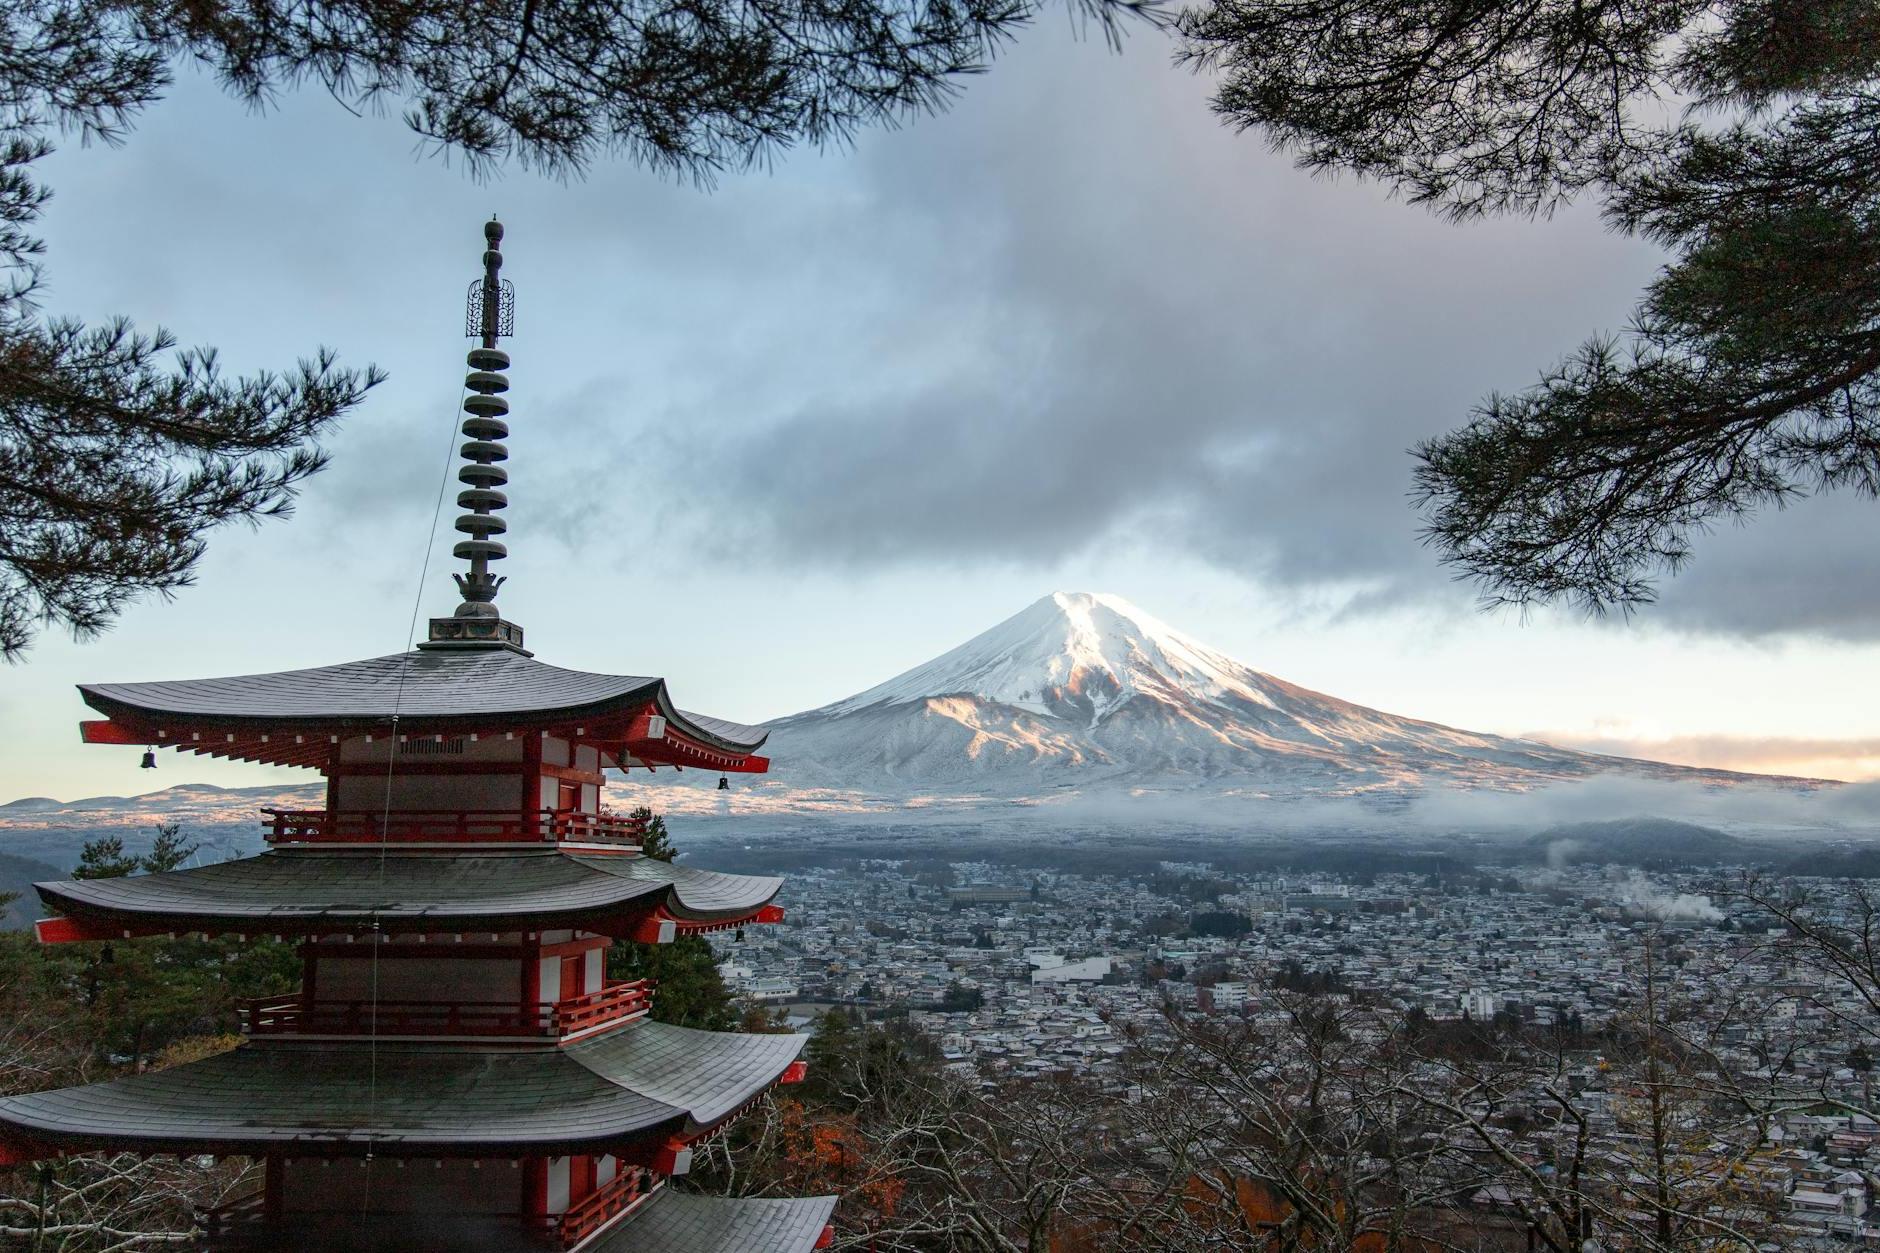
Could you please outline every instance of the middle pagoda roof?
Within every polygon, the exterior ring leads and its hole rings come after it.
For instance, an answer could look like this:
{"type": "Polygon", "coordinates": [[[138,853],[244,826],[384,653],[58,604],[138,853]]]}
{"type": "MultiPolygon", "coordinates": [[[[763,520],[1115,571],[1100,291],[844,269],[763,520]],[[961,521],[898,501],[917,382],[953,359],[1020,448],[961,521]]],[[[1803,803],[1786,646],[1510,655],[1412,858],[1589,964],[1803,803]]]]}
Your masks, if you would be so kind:
{"type": "Polygon", "coordinates": [[[115,878],[40,882],[34,885],[44,903],[100,931],[225,931],[299,934],[381,927],[388,931],[507,931],[521,929],[578,928],[623,939],[646,917],[668,917],[690,931],[747,920],[776,897],[783,880],[702,870],[645,857],[572,853],[544,847],[498,852],[429,853],[397,850],[296,848],[184,870],[115,878]]]}
{"type": "Polygon", "coordinates": [[[551,1050],[380,1043],[253,1043],[200,1061],[105,1083],[0,1098],[0,1140],[10,1136],[72,1152],[101,1147],[148,1152],[264,1154],[299,1148],[310,1154],[348,1155],[396,1149],[402,1154],[475,1155],[514,1153],[615,1152],[658,1133],[686,1137],[708,1133],[784,1077],[809,1037],[708,1032],[640,1019],[603,1036],[551,1050]]]}
{"type": "Polygon", "coordinates": [[[84,700],[108,720],[81,724],[87,742],[164,745],[212,755],[284,765],[323,766],[334,738],[375,734],[434,735],[494,734],[539,731],[570,736],[602,746],[616,764],[671,764],[760,773],[769,763],[754,753],[768,737],[766,729],[677,709],[662,678],[585,672],[553,666],[509,649],[464,649],[407,652],[323,667],[206,679],[79,685],[84,700]]]}

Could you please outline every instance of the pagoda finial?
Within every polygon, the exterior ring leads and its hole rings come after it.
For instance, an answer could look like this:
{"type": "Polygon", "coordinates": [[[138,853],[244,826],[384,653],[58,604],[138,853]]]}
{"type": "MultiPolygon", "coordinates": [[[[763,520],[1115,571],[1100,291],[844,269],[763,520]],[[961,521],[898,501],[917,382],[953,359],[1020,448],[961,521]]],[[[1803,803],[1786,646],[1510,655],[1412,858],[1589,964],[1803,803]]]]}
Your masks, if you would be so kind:
{"type": "Polygon", "coordinates": [[[503,578],[490,573],[489,562],[507,557],[506,546],[493,537],[506,533],[506,523],[496,514],[509,503],[500,488],[507,483],[507,472],[496,463],[507,460],[507,401],[509,357],[495,345],[501,337],[513,335],[514,295],[513,285],[501,278],[503,226],[494,215],[484,226],[483,276],[470,284],[466,305],[466,335],[481,342],[468,353],[465,387],[462,458],[458,479],[467,486],[457,497],[459,507],[470,511],[456,518],[456,529],[468,537],[454,546],[453,555],[469,561],[469,571],[453,575],[463,598],[452,617],[432,619],[426,647],[505,647],[521,650],[522,628],[503,619],[494,603],[503,578]]]}

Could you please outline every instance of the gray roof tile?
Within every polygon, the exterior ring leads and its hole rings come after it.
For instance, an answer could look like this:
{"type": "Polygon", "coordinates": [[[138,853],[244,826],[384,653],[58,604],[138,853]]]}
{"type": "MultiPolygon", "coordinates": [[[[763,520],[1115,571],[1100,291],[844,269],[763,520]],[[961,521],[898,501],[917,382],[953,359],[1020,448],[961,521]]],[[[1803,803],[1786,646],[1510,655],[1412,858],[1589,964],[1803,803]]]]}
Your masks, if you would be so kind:
{"type": "Polygon", "coordinates": [[[593,1246],[596,1253],[810,1253],[826,1225],[838,1199],[833,1196],[792,1199],[770,1198],[716,1198],[681,1192],[667,1185],[593,1246]]]}
{"type": "Polygon", "coordinates": [[[703,916],[715,913],[743,912],[753,908],[751,902],[766,903],[781,890],[782,878],[738,875],[699,869],[649,858],[624,858],[606,855],[592,856],[570,855],[577,861],[608,874],[632,879],[638,882],[671,884],[681,909],[703,916]]]}
{"type": "Polygon", "coordinates": [[[395,712],[402,720],[577,713],[652,699],[680,729],[739,752],[759,747],[769,733],[762,728],[683,712],[672,706],[662,678],[600,674],[562,669],[504,649],[411,652],[316,668],[195,680],[79,685],[86,701],[107,714],[125,707],[151,715],[288,722],[386,722],[395,712]]]}
{"type": "Polygon", "coordinates": [[[662,904],[679,917],[702,921],[746,915],[772,900],[782,885],[778,878],[731,875],[622,855],[573,855],[546,848],[496,853],[424,853],[375,850],[292,849],[180,871],[109,879],[48,881],[34,885],[47,904],[77,915],[123,919],[174,919],[178,930],[263,924],[297,930],[378,922],[391,927],[480,930],[522,925],[574,925],[635,907],[649,910],[662,904]]]}
{"type": "Polygon", "coordinates": [[[620,1087],[554,1050],[525,1051],[379,1045],[375,1061],[366,1045],[254,1044],[192,1064],[106,1083],[0,1098],[0,1123],[30,1135],[83,1145],[198,1145],[225,1149],[310,1142],[408,1148],[572,1144],[626,1139],[662,1124],[680,1125],[684,1111],[620,1087]]]}
{"type": "Polygon", "coordinates": [[[293,1143],[405,1150],[527,1149],[577,1151],[584,1146],[618,1145],[648,1132],[712,1125],[764,1091],[794,1059],[807,1037],[706,1033],[640,1020],[607,1035],[559,1050],[347,1042],[251,1044],[198,1062],[104,1083],[0,1098],[0,1126],[60,1144],[129,1148],[166,1146],[240,1153],[293,1143]]]}
{"type": "Polygon", "coordinates": [[[687,1111],[695,1124],[708,1126],[717,1123],[766,1089],[800,1054],[809,1037],[795,1034],[743,1034],[702,1031],[643,1020],[632,1030],[612,1033],[567,1048],[568,1057],[639,1093],[687,1111]]]}

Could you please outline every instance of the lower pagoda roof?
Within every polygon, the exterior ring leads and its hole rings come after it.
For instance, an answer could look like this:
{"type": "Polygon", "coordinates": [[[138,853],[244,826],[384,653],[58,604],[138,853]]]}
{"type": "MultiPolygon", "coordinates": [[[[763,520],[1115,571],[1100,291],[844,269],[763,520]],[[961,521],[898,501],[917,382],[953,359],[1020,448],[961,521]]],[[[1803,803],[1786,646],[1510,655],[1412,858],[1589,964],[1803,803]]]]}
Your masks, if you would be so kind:
{"type": "Polygon", "coordinates": [[[186,870],[104,879],[51,881],[34,884],[43,902],[73,918],[105,929],[276,933],[342,931],[376,925],[390,931],[508,931],[520,929],[576,928],[612,935],[633,922],[656,915],[702,926],[724,925],[752,917],[770,903],[782,886],[781,878],[724,874],[637,856],[571,853],[545,847],[469,854],[368,849],[294,848],[186,870]]]}
{"type": "Polygon", "coordinates": [[[669,1186],[661,1188],[591,1246],[593,1253],[749,1253],[755,1249],[771,1253],[810,1253],[822,1236],[838,1198],[830,1196],[795,1199],[767,1198],[720,1198],[680,1192],[669,1186]]]}
{"type": "MultiPolygon", "coordinates": [[[[291,1248],[303,1253],[502,1253],[563,1253],[566,1246],[550,1228],[525,1226],[513,1217],[487,1214],[420,1212],[371,1214],[305,1211],[286,1213],[271,1221],[249,1218],[206,1242],[219,1253],[256,1253],[291,1248]]],[[[581,1253],[808,1253],[818,1247],[838,1198],[831,1196],[795,1199],[768,1198],[728,1199],[681,1192],[665,1184],[587,1242],[577,1246],[581,1253]]]]}
{"type": "Polygon", "coordinates": [[[332,1155],[463,1156],[621,1152],[664,1136],[692,1136],[713,1129],[780,1080],[806,1044],[808,1036],[706,1032],[639,1019],[609,1034],[555,1050],[356,1043],[252,1043],[202,1061],[104,1083],[0,1098],[0,1137],[29,1146],[27,1153],[104,1149],[145,1152],[332,1155]]]}

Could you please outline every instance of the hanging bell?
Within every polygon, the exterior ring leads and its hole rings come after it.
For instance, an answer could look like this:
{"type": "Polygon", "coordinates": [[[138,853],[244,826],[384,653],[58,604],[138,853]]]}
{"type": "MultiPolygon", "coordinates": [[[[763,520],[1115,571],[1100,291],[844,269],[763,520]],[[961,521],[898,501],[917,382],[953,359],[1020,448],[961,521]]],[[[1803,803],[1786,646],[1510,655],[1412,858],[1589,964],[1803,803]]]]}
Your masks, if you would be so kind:
{"type": "Polygon", "coordinates": [[[740,943],[744,942],[745,936],[744,928],[740,927],[735,931],[735,942],[740,943]]]}
{"type": "Polygon", "coordinates": [[[153,769],[157,767],[156,755],[153,749],[147,749],[142,757],[141,764],[141,768],[146,769],[153,769]]]}
{"type": "Polygon", "coordinates": [[[717,790],[728,790],[729,786],[727,776],[722,774],[717,786],[717,790]]]}

